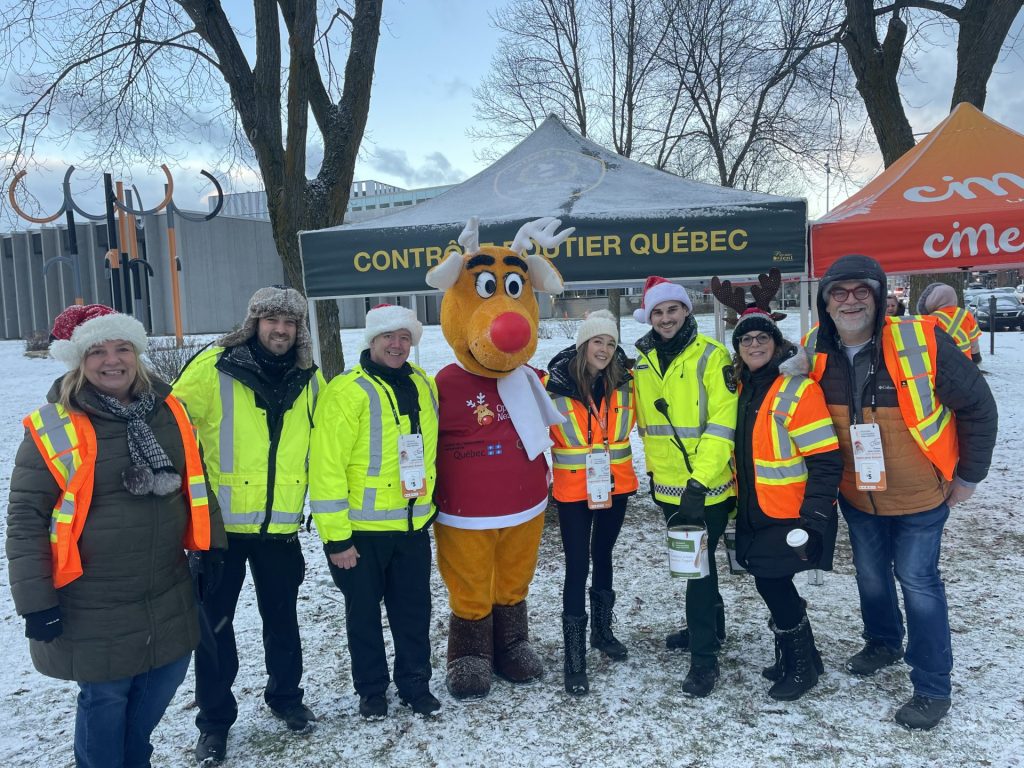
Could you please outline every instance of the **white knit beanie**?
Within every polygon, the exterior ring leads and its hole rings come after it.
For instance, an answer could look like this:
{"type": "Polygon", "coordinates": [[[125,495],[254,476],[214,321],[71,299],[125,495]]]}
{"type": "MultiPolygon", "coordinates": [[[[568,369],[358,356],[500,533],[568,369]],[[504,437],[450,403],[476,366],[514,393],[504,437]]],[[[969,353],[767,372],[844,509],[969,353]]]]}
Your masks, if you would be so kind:
{"type": "Polygon", "coordinates": [[[66,365],[69,370],[77,369],[89,348],[105,342],[120,340],[131,342],[138,356],[144,354],[148,345],[148,336],[142,323],[134,317],[120,313],[104,305],[93,304],[89,305],[74,305],[67,308],[55,319],[51,335],[50,356],[66,365]]]}
{"type": "Polygon", "coordinates": [[[374,338],[383,333],[391,332],[402,329],[407,330],[411,333],[413,345],[418,345],[422,335],[422,325],[413,310],[400,306],[388,304],[381,304],[370,310],[366,315],[364,338],[367,348],[374,338]]]}
{"type": "Polygon", "coordinates": [[[587,343],[592,338],[601,334],[611,336],[618,344],[619,338],[616,320],[613,314],[607,309],[599,309],[589,313],[579,327],[576,336],[576,348],[578,349],[587,343]]]}

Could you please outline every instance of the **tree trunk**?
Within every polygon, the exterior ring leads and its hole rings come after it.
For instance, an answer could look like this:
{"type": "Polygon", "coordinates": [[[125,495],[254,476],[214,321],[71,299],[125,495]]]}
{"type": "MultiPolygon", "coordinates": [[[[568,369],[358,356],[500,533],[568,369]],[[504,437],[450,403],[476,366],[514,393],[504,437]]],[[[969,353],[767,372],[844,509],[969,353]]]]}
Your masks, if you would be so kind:
{"type": "Polygon", "coordinates": [[[616,320],[617,331],[621,339],[621,324],[620,315],[621,299],[622,293],[621,289],[609,289],[607,292],[607,307],[616,320]]]}
{"type": "Polygon", "coordinates": [[[979,109],[984,109],[987,92],[987,83],[1012,24],[1024,4],[1024,0],[967,0],[959,16],[959,32],[957,50],[957,74],[951,102],[951,109],[961,102],[969,102],[979,109]]]}
{"type": "Polygon", "coordinates": [[[924,289],[930,284],[936,282],[946,283],[956,289],[959,305],[963,306],[963,293],[969,273],[965,270],[958,270],[953,272],[916,274],[910,276],[909,290],[910,294],[910,300],[907,305],[907,315],[917,314],[917,302],[924,289]]]}
{"type": "Polygon", "coordinates": [[[912,128],[904,110],[897,79],[908,29],[896,10],[891,14],[884,43],[879,44],[876,32],[873,0],[846,0],[847,14],[847,28],[841,39],[856,79],[856,87],[863,100],[886,167],[890,166],[915,144],[912,128]]]}

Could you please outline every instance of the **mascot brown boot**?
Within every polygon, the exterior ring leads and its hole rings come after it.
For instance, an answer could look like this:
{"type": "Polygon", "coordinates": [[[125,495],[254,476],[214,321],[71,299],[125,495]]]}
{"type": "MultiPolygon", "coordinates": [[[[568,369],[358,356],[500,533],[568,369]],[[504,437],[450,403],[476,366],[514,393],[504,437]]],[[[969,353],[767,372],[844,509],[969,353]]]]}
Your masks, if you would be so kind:
{"type": "Polygon", "coordinates": [[[457,699],[483,698],[489,693],[492,679],[493,615],[477,620],[466,620],[451,613],[448,642],[446,686],[450,694],[457,699]]]}
{"type": "Polygon", "coordinates": [[[494,605],[492,615],[494,619],[494,663],[497,674],[512,683],[528,683],[541,677],[543,673],[543,666],[538,656],[529,644],[528,618],[526,600],[510,606],[494,605]]]}

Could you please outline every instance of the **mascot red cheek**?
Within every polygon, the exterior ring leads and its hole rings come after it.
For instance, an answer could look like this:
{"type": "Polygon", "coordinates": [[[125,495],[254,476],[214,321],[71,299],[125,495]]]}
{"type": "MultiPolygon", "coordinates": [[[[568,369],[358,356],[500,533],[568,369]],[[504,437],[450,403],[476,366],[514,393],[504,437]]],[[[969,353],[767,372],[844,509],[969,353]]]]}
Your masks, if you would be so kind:
{"type": "Polygon", "coordinates": [[[550,249],[564,241],[574,229],[555,234],[560,221],[548,218],[524,224],[510,247],[479,246],[478,219],[472,218],[458,240],[465,253],[453,253],[427,274],[427,284],[444,292],[441,308],[441,327],[458,360],[437,373],[440,415],[435,501],[440,512],[435,529],[439,569],[449,591],[451,609],[446,684],[452,696],[462,699],[484,697],[490,691],[492,670],[511,682],[524,683],[540,677],[544,668],[530,645],[526,596],[534,573],[548,499],[549,470],[543,451],[550,446],[549,427],[564,421],[543,389],[538,372],[526,364],[537,349],[538,307],[534,290],[557,294],[563,289],[560,275],[541,254],[526,254],[533,242],[550,249]]]}

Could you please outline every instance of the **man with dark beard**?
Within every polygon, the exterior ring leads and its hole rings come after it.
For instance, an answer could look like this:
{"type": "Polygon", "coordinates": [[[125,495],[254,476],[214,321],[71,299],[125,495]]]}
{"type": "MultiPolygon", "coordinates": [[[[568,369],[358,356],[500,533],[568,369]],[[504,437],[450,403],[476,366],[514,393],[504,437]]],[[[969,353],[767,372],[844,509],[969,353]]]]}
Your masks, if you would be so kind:
{"type": "Polygon", "coordinates": [[[305,566],[298,538],[307,487],[307,459],[317,394],[325,383],[312,360],[310,335],[306,323],[306,301],[297,290],[273,285],[259,290],[250,298],[247,316],[241,328],[221,338],[187,365],[174,385],[173,393],[185,403],[199,434],[211,486],[220,504],[229,544],[220,576],[213,576],[203,559],[193,564],[207,582],[202,601],[203,636],[195,660],[198,740],[194,754],[200,764],[217,764],[225,758],[227,735],[239,712],[231,690],[239,665],[232,620],[249,564],[263,625],[263,639],[268,678],[264,699],[274,715],[284,721],[290,731],[302,732],[312,727],[316,716],[303,704],[301,648],[296,609],[298,589],[304,577],[305,566]]]}
{"type": "Polygon", "coordinates": [[[651,324],[654,328],[635,343],[639,352],[634,373],[637,402],[637,418],[643,440],[652,495],[662,509],[668,525],[699,525],[707,527],[707,554],[712,565],[709,576],[686,581],[686,627],[666,637],[667,647],[691,650],[691,665],[682,687],[686,695],[703,698],[712,692],[719,676],[717,656],[725,637],[723,604],[714,563],[715,550],[736,502],[731,462],[737,409],[736,388],[730,356],[724,345],[698,332],[691,301],[684,287],[652,275],[645,284],[642,306],[633,314],[637,321],[651,324]]]}

